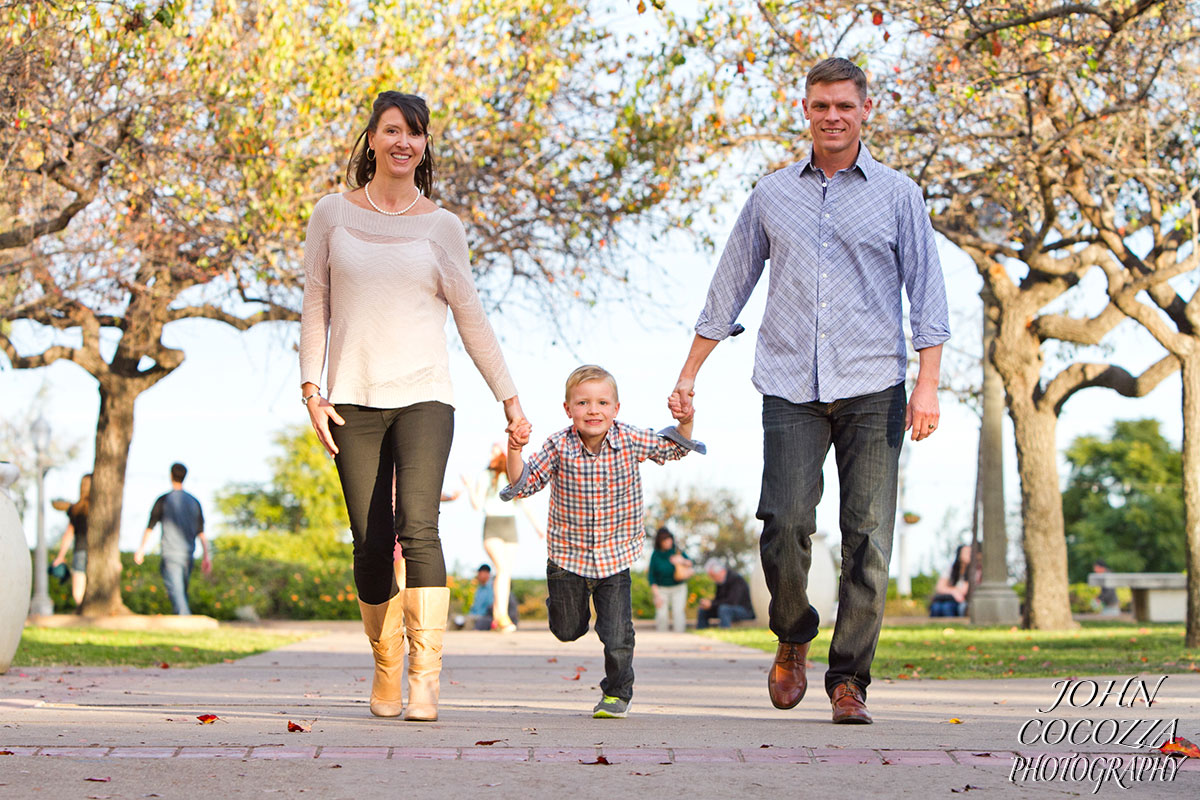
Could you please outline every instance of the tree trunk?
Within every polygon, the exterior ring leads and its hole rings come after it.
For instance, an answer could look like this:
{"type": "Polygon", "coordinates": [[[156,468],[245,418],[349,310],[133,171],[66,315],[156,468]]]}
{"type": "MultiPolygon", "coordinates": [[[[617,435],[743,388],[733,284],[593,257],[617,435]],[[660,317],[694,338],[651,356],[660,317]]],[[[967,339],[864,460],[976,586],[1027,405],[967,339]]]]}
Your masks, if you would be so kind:
{"type": "Polygon", "coordinates": [[[134,428],[134,405],[140,390],[135,381],[114,376],[112,380],[102,381],[100,388],[100,407],[97,424],[92,485],[88,518],[88,539],[87,586],[81,612],[89,616],[110,616],[131,613],[122,600],[122,565],[120,560],[119,543],[124,483],[128,454],[134,428]]]}
{"type": "Polygon", "coordinates": [[[1183,433],[1182,450],[1184,517],[1186,535],[1187,601],[1185,648],[1200,648],[1200,352],[1180,357],[1182,380],[1183,433]]]}
{"type": "Polygon", "coordinates": [[[1066,546],[1055,437],[1057,419],[1053,412],[1038,410],[1030,401],[1018,397],[1011,403],[1021,487],[1024,530],[1024,548],[1027,572],[1025,603],[1025,624],[1030,628],[1042,630],[1059,630],[1077,627],[1070,613],[1066,546]]]}

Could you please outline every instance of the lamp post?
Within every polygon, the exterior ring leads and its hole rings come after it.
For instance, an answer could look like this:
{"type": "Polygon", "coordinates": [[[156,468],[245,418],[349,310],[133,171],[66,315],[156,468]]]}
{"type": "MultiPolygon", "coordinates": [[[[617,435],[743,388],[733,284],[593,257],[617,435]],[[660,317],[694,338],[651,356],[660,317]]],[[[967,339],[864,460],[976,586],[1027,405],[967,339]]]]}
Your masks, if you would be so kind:
{"type": "Polygon", "coordinates": [[[34,587],[30,610],[31,616],[50,616],[53,612],[53,604],[48,593],[47,552],[45,533],[45,510],[44,479],[49,467],[48,461],[51,432],[49,424],[40,415],[32,425],[31,430],[36,461],[37,525],[37,534],[34,563],[34,587]]]}

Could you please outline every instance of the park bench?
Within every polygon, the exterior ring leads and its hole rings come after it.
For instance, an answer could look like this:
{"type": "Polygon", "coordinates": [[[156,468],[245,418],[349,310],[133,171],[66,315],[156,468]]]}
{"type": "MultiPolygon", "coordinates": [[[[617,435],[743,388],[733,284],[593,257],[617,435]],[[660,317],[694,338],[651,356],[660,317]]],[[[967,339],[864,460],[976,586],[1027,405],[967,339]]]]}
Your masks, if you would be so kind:
{"type": "Polygon", "coordinates": [[[1090,585],[1105,588],[1130,587],[1132,594],[1134,616],[1139,622],[1175,622],[1184,621],[1186,617],[1186,575],[1182,573],[1127,573],[1105,572],[1089,574],[1088,581],[1090,585]]]}

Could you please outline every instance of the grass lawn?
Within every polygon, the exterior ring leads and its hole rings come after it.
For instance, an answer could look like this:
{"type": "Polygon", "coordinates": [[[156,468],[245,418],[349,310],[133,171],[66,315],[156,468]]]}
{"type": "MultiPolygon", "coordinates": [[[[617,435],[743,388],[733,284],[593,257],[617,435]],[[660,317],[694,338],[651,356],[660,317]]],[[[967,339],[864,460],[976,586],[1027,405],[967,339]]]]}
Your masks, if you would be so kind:
{"type": "Polygon", "coordinates": [[[47,666],[114,666],[161,667],[164,663],[171,667],[192,667],[236,659],[282,646],[309,637],[302,633],[282,633],[232,628],[203,631],[128,631],[72,628],[49,628],[25,627],[12,667],[47,666]]]}
{"type": "MultiPolygon", "coordinates": [[[[1106,621],[1083,623],[1083,627],[1074,631],[1052,632],[1004,628],[947,627],[941,624],[883,627],[872,671],[873,678],[885,680],[1121,675],[1142,672],[1161,674],[1200,671],[1200,650],[1185,650],[1183,624],[1154,624],[1144,625],[1106,621]]],[[[774,653],[777,641],[767,629],[736,628],[732,629],[707,629],[700,634],[774,653]]],[[[811,660],[825,661],[833,629],[824,627],[809,652],[811,660]]]]}

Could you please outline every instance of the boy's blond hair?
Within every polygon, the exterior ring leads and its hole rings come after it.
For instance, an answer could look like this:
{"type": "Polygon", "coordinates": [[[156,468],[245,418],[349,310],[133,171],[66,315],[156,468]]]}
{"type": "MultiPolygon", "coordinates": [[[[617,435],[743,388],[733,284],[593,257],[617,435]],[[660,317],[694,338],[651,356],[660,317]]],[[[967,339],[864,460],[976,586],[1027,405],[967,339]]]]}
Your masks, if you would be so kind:
{"type": "Polygon", "coordinates": [[[618,389],[614,378],[608,371],[597,365],[583,365],[574,370],[567,379],[565,387],[565,401],[570,402],[571,393],[574,388],[583,382],[600,380],[608,383],[613,391],[615,401],[619,402],[618,389]]]}

